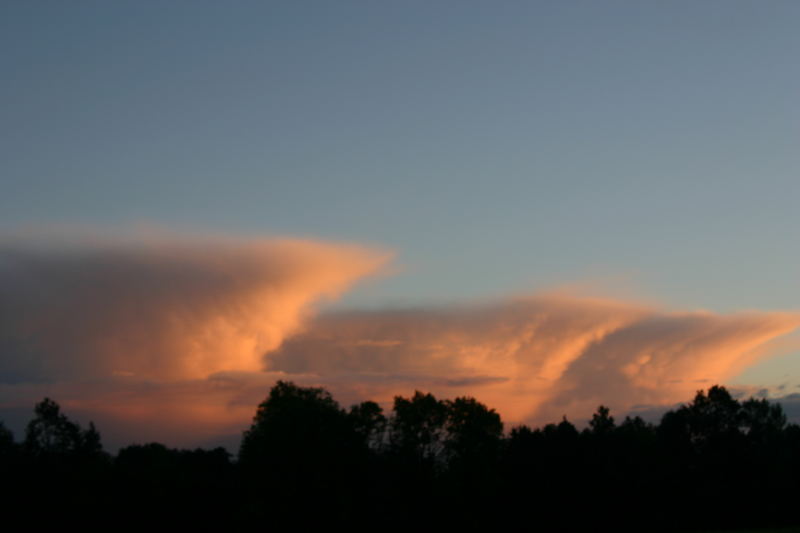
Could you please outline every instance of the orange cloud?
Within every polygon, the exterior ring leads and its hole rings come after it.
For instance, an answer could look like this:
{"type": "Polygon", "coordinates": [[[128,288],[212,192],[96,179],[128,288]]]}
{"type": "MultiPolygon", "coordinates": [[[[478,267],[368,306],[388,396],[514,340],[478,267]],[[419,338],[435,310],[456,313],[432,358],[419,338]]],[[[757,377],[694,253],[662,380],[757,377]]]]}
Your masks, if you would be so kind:
{"type": "Polygon", "coordinates": [[[360,278],[380,272],[389,259],[388,253],[356,246],[301,240],[150,235],[142,236],[44,239],[0,238],[0,413],[19,412],[49,394],[66,409],[96,421],[114,446],[138,440],[159,440],[171,445],[208,445],[222,434],[237,436],[248,425],[257,405],[278,378],[327,387],[343,405],[374,398],[390,408],[393,395],[409,396],[416,388],[445,397],[469,395],[499,410],[507,422],[540,424],[558,419],[563,413],[576,420],[586,419],[601,402],[619,414],[640,406],[661,406],[688,400],[697,389],[725,381],[773,352],[774,340],[800,326],[800,314],[759,312],[725,315],[703,312],[673,312],[634,302],[558,294],[539,295],[481,305],[337,313],[313,317],[315,302],[337,296],[360,278]]]}
{"type": "Polygon", "coordinates": [[[8,239],[0,244],[0,338],[3,342],[0,377],[3,381],[100,378],[115,375],[161,380],[205,378],[212,373],[227,370],[261,370],[261,354],[278,347],[285,337],[297,331],[319,299],[335,297],[358,279],[377,272],[386,264],[389,254],[357,246],[284,239],[245,239],[187,236],[127,236],[117,238],[29,239],[8,239]]]}
{"type": "Polygon", "coordinates": [[[662,405],[688,400],[697,389],[727,380],[770,353],[761,348],[770,341],[800,326],[800,313],[748,313],[727,315],[699,312],[668,312],[635,303],[550,294],[490,305],[463,308],[349,313],[318,317],[304,332],[290,338],[266,358],[269,369],[291,373],[311,373],[327,379],[353,383],[365,393],[384,400],[399,392],[408,396],[416,386],[446,396],[470,394],[498,409],[507,420],[539,423],[551,421],[564,414],[579,419],[588,417],[601,402],[624,412],[638,405],[662,405]]]}

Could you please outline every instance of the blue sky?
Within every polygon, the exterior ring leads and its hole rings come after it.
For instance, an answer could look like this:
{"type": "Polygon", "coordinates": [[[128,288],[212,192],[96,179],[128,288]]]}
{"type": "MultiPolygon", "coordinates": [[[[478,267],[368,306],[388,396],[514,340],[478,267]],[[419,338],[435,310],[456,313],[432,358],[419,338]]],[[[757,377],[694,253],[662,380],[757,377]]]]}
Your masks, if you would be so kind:
{"type": "Polygon", "coordinates": [[[0,187],[0,228],[58,225],[122,228],[143,223],[174,229],[256,235],[291,235],[365,243],[396,250],[398,273],[349,293],[339,305],[356,308],[461,301],[586,282],[620,286],[673,307],[727,312],[743,309],[797,309],[800,170],[800,66],[800,3],[787,1],[615,2],[133,2],[7,2],[0,6],[0,187]]]}

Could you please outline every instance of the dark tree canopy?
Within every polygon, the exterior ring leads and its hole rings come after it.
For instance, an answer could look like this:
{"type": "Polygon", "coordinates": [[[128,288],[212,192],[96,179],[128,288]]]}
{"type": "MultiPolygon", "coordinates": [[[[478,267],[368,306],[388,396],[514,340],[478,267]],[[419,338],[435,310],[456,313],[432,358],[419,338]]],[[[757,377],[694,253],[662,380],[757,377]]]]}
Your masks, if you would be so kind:
{"type": "Polygon", "coordinates": [[[713,449],[718,446],[741,441],[743,436],[748,435],[753,439],[775,437],[786,427],[786,418],[781,406],[776,403],[771,404],[765,399],[757,399],[751,398],[741,403],[732,397],[725,387],[713,386],[706,392],[699,390],[692,402],[664,415],[658,430],[665,439],[676,446],[695,447],[700,450],[713,449]]]}
{"type": "Polygon", "coordinates": [[[300,387],[291,382],[279,381],[271,390],[266,400],[259,405],[251,427],[244,433],[239,452],[239,459],[243,464],[290,463],[296,457],[298,463],[307,463],[325,459],[337,450],[352,443],[353,435],[344,411],[325,389],[313,387],[300,387]]]}
{"type": "Polygon", "coordinates": [[[310,528],[466,529],[553,531],[704,531],[800,525],[794,505],[800,492],[800,427],[788,423],[780,405],[765,399],[738,400],[721,385],[697,393],[690,402],[664,414],[658,425],[630,415],[617,424],[608,407],[600,405],[585,428],[578,428],[566,418],[538,429],[518,425],[505,435],[499,414],[470,396],[443,400],[417,390],[411,397],[395,396],[392,410],[385,413],[380,404],[367,400],[344,410],[325,389],[280,381],[270,390],[241,441],[238,463],[223,449],[177,450],[155,442],[122,448],[113,460],[102,452],[100,436],[92,423],[85,430],[62,413],[57,403],[47,398],[38,404],[20,445],[0,422],[0,474],[16,489],[6,506],[25,517],[38,513],[44,500],[53,518],[78,512],[101,525],[124,517],[139,528],[159,523],[205,528],[310,528]]]}
{"type": "Polygon", "coordinates": [[[447,406],[444,402],[439,401],[430,393],[426,394],[416,391],[413,397],[409,399],[398,396],[394,399],[393,417],[391,423],[391,443],[393,450],[397,453],[414,458],[421,463],[426,462],[435,463],[444,460],[446,434],[447,406]]]}
{"type": "Polygon", "coordinates": [[[365,401],[350,407],[348,414],[348,418],[353,428],[360,438],[364,445],[370,448],[377,449],[381,448],[384,443],[384,434],[387,422],[386,418],[381,407],[375,401],[365,401]]]}
{"type": "Polygon", "coordinates": [[[24,446],[28,453],[35,455],[60,456],[94,456],[103,452],[99,434],[91,422],[87,430],[83,430],[80,426],[61,413],[59,405],[48,397],[35,406],[36,417],[27,425],[24,446]]]}
{"type": "Polygon", "coordinates": [[[593,415],[589,424],[592,433],[596,435],[608,435],[615,429],[615,422],[613,416],[610,415],[610,410],[607,406],[599,405],[597,412],[593,415]]]}
{"type": "Polygon", "coordinates": [[[5,450],[14,446],[14,440],[13,433],[7,428],[6,428],[4,423],[0,420],[0,450],[5,450]]]}
{"type": "Polygon", "coordinates": [[[472,461],[492,461],[499,449],[503,428],[503,424],[499,415],[494,409],[490,409],[473,398],[461,397],[454,400],[445,402],[447,410],[447,448],[451,460],[472,461]]]}
{"type": "Polygon", "coordinates": [[[350,500],[355,489],[352,480],[367,449],[348,415],[325,389],[314,387],[302,387],[290,382],[279,381],[271,390],[267,398],[259,405],[251,427],[244,433],[239,452],[239,463],[252,507],[257,514],[270,512],[269,517],[274,523],[288,524],[300,517],[308,524],[318,523],[331,513],[337,512],[341,499],[350,500]],[[312,515],[307,512],[308,507],[316,510],[312,515]]]}

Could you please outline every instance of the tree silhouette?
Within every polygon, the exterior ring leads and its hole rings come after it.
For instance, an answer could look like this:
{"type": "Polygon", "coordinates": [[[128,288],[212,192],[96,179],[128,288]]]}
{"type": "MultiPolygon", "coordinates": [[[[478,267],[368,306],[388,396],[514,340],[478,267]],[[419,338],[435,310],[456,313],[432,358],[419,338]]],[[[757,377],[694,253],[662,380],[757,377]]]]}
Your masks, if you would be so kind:
{"type": "Polygon", "coordinates": [[[112,491],[110,487],[111,465],[108,455],[103,452],[100,436],[92,423],[86,431],[62,413],[59,405],[48,397],[35,405],[35,417],[28,423],[20,450],[20,460],[14,474],[17,478],[17,496],[20,512],[41,514],[41,502],[47,502],[47,515],[41,518],[46,522],[50,520],[55,521],[79,509],[87,509],[87,502],[93,502],[94,511],[85,518],[86,525],[96,525],[104,520],[104,513],[109,510],[112,491]]]}
{"type": "Polygon", "coordinates": [[[136,526],[165,523],[204,527],[291,527],[348,526],[351,530],[372,527],[391,515],[390,530],[416,527],[518,530],[521,523],[545,531],[665,531],[798,526],[794,503],[800,491],[800,426],[789,424],[781,407],[764,399],[737,400],[721,385],[697,392],[692,401],[666,413],[657,427],[638,417],[627,417],[618,425],[605,405],[600,405],[582,432],[566,419],[535,429],[518,425],[504,438],[501,416],[472,397],[441,400],[417,390],[411,398],[395,397],[393,410],[387,416],[376,402],[364,401],[344,410],[325,389],[278,381],[261,404],[242,440],[237,464],[225,450],[176,450],[157,443],[124,447],[113,462],[104,460],[99,434],[92,423],[85,430],[65,416],[56,402],[46,398],[38,404],[20,445],[0,422],[0,472],[14,494],[6,499],[7,508],[27,517],[40,513],[43,501],[54,520],[77,511],[94,525],[128,515],[136,526]],[[627,506],[623,513],[608,512],[622,500],[627,506]]]}
{"type": "Polygon", "coordinates": [[[4,423],[0,420],[0,474],[7,478],[13,467],[16,462],[18,450],[18,446],[14,440],[13,433],[5,427],[4,423]]]}
{"type": "Polygon", "coordinates": [[[470,397],[460,397],[453,400],[444,400],[447,411],[445,425],[446,433],[445,448],[448,461],[446,473],[444,477],[444,502],[451,508],[462,508],[459,516],[451,518],[449,522],[459,529],[473,527],[477,524],[491,523],[490,517],[494,515],[494,503],[497,497],[498,474],[497,470],[502,442],[503,425],[499,413],[470,397]]]}
{"type": "Polygon", "coordinates": [[[267,463],[272,467],[293,462],[297,457],[297,464],[310,464],[327,457],[336,450],[351,443],[353,435],[345,413],[328,392],[321,388],[300,387],[291,382],[279,381],[271,390],[267,399],[259,405],[251,427],[244,433],[239,452],[239,461],[244,464],[255,466],[267,463]]]}
{"type": "Polygon", "coordinates": [[[711,439],[731,437],[740,431],[740,405],[730,394],[726,388],[715,385],[709,389],[707,395],[702,391],[698,391],[693,402],[686,407],[687,415],[687,426],[690,438],[693,442],[702,444],[711,439]]]}
{"type": "Polygon", "coordinates": [[[36,417],[28,423],[26,430],[26,435],[23,445],[27,453],[36,456],[67,457],[92,457],[102,454],[102,446],[100,440],[100,436],[92,422],[87,430],[82,430],[79,425],[61,413],[59,405],[48,397],[35,406],[36,417]]]}
{"type": "Polygon", "coordinates": [[[609,435],[614,430],[615,426],[614,418],[610,415],[610,411],[608,407],[600,405],[596,413],[592,415],[592,419],[589,424],[591,431],[594,435],[609,435]]]}
{"type": "Polygon", "coordinates": [[[13,433],[9,429],[5,427],[4,423],[0,420],[0,453],[5,453],[14,448],[15,444],[13,433]]]}
{"type": "Polygon", "coordinates": [[[495,460],[502,437],[503,425],[500,417],[494,409],[490,409],[473,398],[461,397],[454,400],[445,402],[447,413],[446,429],[447,433],[446,447],[451,461],[459,461],[473,463],[490,463],[495,460]]]}
{"type": "Polygon", "coordinates": [[[120,450],[114,462],[115,474],[115,496],[111,515],[128,517],[126,524],[146,528],[155,523],[180,523],[182,528],[221,529],[229,523],[237,496],[234,480],[234,468],[230,461],[230,454],[222,448],[210,450],[185,450],[171,449],[159,443],[150,443],[142,445],[132,445],[120,450]]]}
{"type": "Polygon", "coordinates": [[[785,429],[787,422],[786,416],[780,404],[774,403],[769,403],[765,398],[759,399],[751,398],[741,403],[741,408],[739,420],[741,429],[752,439],[761,441],[767,439],[773,439],[779,436],[781,432],[785,429]]]}
{"type": "Polygon", "coordinates": [[[379,450],[383,444],[387,420],[380,406],[375,401],[366,401],[352,406],[348,414],[348,418],[353,428],[360,438],[364,445],[371,449],[379,450]]]}
{"type": "Polygon", "coordinates": [[[448,413],[447,404],[438,400],[430,393],[424,394],[416,390],[414,396],[408,399],[399,396],[395,397],[390,429],[391,444],[395,452],[415,461],[421,465],[425,464],[434,465],[445,461],[446,424],[448,413]]]}
{"type": "Polygon", "coordinates": [[[352,493],[358,486],[357,473],[364,449],[362,438],[356,431],[346,413],[325,389],[313,387],[300,387],[291,382],[279,381],[271,390],[266,400],[259,405],[251,427],[244,433],[239,452],[239,465],[242,470],[246,487],[252,498],[250,510],[252,514],[285,524],[299,521],[307,525],[347,512],[355,498],[352,493]],[[315,514],[308,514],[307,508],[315,508],[315,514]]]}

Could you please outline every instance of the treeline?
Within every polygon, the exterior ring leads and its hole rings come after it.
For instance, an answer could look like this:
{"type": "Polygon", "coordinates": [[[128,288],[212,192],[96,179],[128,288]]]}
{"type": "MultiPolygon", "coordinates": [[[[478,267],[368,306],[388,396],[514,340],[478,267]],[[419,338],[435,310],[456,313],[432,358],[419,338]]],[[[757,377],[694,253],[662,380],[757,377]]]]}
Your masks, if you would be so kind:
{"type": "Polygon", "coordinates": [[[780,406],[763,399],[736,400],[719,385],[697,393],[693,401],[665,414],[657,426],[634,416],[618,423],[602,405],[582,432],[566,419],[537,429],[519,425],[506,434],[499,414],[471,398],[443,400],[418,392],[411,398],[396,397],[390,414],[374,402],[364,402],[345,410],[323,389],[278,382],[258,409],[250,429],[245,432],[236,459],[225,450],[175,450],[156,443],[125,447],[115,457],[104,452],[95,426],[84,429],[67,418],[49,398],[38,404],[21,443],[0,423],[0,474],[7,496],[3,500],[7,518],[21,517],[36,520],[30,524],[76,524],[88,527],[256,527],[263,529],[337,525],[357,529],[499,528],[532,531],[692,531],[800,525],[795,503],[800,495],[800,426],[788,424],[780,406]]]}

